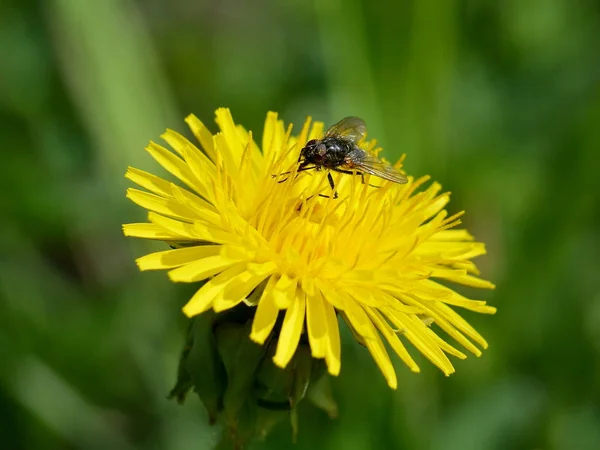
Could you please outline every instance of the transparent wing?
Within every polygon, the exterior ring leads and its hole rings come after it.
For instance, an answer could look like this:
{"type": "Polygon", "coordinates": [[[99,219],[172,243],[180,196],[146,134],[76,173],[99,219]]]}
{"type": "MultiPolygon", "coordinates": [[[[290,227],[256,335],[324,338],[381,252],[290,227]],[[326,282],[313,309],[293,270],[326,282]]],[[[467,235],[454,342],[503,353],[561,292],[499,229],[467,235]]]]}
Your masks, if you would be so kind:
{"type": "Polygon", "coordinates": [[[363,152],[361,156],[353,159],[351,164],[352,170],[356,170],[362,172],[393,182],[401,184],[407,183],[407,178],[401,172],[390,165],[367,153],[363,152]]]}
{"type": "Polygon", "coordinates": [[[343,119],[330,127],[325,133],[324,137],[339,136],[349,139],[356,143],[364,137],[366,133],[366,126],[363,120],[357,117],[350,116],[343,119]]]}

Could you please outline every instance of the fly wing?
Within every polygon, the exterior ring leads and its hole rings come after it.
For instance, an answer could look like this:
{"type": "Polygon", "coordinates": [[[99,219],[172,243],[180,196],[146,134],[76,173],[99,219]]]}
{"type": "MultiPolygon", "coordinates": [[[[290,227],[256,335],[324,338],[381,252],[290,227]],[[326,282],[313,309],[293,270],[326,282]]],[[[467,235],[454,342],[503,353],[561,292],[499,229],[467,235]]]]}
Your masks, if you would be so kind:
{"type": "Polygon", "coordinates": [[[364,121],[357,117],[351,116],[343,119],[330,127],[325,133],[325,137],[339,136],[350,140],[357,144],[366,134],[366,126],[364,121]]]}
{"type": "Polygon", "coordinates": [[[352,162],[352,169],[372,175],[395,183],[404,184],[408,181],[405,175],[390,165],[369,154],[365,153],[361,157],[355,158],[352,162]]]}

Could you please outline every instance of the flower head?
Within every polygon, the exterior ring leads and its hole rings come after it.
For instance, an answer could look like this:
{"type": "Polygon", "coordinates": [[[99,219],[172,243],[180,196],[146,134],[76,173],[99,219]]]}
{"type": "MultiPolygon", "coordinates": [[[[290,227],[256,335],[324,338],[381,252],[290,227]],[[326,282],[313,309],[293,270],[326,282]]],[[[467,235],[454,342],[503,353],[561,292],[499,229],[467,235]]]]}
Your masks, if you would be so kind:
{"type": "MultiPolygon", "coordinates": [[[[127,197],[149,211],[147,223],[124,224],[124,235],[165,241],[177,248],[140,257],[137,262],[141,270],[166,269],[174,282],[205,282],[182,309],[188,317],[212,310],[220,313],[244,302],[256,308],[250,337],[261,345],[273,331],[280,314],[283,318],[273,362],[284,368],[292,358],[303,335],[307,337],[313,358],[323,358],[331,375],[339,374],[341,363],[338,315],[347,323],[357,340],[367,347],[392,389],[398,382],[384,342],[416,373],[420,369],[404,346],[407,340],[447,375],[455,371],[447,354],[463,359],[467,356],[441,338],[431,326],[436,326],[477,357],[488,343],[454,310],[454,306],[485,314],[496,311],[484,301],[467,299],[445,285],[446,281],[479,288],[493,288],[492,284],[479,278],[472,258],[485,253],[484,244],[476,242],[466,230],[456,229],[462,213],[449,216],[444,208],[450,199],[437,182],[424,187],[429,178],[410,179],[406,185],[366,176],[364,184],[359,176],[332,172],[337,198],[332,193],[326,171],[298,172],[298,156],[305,143],[322,135],[323,123],[307,120],[297,136],[273,112],[267,115],[260,149],[251,132],[235,124],[228,109],[217,109],[215,118],[221,131],[213,135],[193,114],[186,119],[201,148],[171,129],[161,136],[173,148],[173,152],[153,142],[146,149],[158,163],[187,186],[183,187],[143,171],[129,167],[126,177],[146,190],[128,189],[127,197]]],[[[375,141],[360,143],[366,151],[375,152],[375,141]]]]}

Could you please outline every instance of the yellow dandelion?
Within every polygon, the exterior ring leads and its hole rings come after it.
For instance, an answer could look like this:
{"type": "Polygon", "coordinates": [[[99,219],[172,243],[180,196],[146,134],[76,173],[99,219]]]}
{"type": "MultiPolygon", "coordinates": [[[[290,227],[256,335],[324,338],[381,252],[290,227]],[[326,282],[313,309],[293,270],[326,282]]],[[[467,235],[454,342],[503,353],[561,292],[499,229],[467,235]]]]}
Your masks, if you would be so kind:
{"type": "MultiPolygon", "coordinates": [[[[147,255],[136,260],[141,270],[168,269],[171,281],[191,283],[205,281],[182,310],[189,317],[211,310],[221,313],[243,302],[256,307],[250,339],[262,345],[273,331],[280,313],[283,317],[273,362],[283,368],[290,362],[303,334],[307,336],[313,357],[324,359],[330,374],[337,375],[342,367],[338,316],[346,322],[359,342],[367,347],[392,389],[397,387],[396,375],[384,341],[414,373],[420,370],[404,345],[408,341],[447,375],[455,371],[448,354],[463,359],[467,356],[438,336],[438,328],[477,357],[488,343],[455,311],[454,307],[491,315],[496,310],[481,300],[470,300],[440,282],[452,282],[479,288],[494,288],[490,282],[483,280],[471,259],[486,252],[483,243],[475,242],[467,231],[455,228],[462,213],[449,216],[444,208],[450,199],[437,182],[424,187],[429,177],[411,178],[404,185],[367,176],[364,184],[358,176],[332,172],[337,198],[332,195],[325,171],[297,172],[298,155],[307,141],[321,137],[324,124],[307,119],[298,136],[273,111],[267,114],[260,148],[249,131],[235,124],[228,109],[217,109],[216,118],[220,131],[213,135],[200,120],[191,114],[186,120],[200,147],[171,129],[161,136],[174,151],[151,142],[146,149],[157,162],[188,187],[183,187],[138,169],[129,168],[126,177],[146,190],[129,189],[126,196],[148,211],[148,223],[124,224],[124,235],[164,241],[177,248],[147,255]]],[[[376,152],[374,141],[360,143],[367,152],[376,152]]]]}

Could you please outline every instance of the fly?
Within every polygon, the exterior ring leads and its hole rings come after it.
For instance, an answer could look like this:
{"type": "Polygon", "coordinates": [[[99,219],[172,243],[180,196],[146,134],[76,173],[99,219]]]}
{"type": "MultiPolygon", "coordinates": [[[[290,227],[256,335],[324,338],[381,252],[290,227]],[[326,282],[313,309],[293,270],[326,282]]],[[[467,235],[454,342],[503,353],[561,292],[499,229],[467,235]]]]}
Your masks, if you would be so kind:
{"type": "MultiPolygon", "coordinates": [[[[360,175],[364,184],[364,174],[368,174],[396,183],[402,184],[407,183],[407,178],[397,169],[377,158],[361,148],[358,143],[366,135],[366,125],[362,119],[350,116],[343,119],[330,127],[321,139],[315,139],[308,141],[300,153],[298,161],[299,165],[298,172],[314,169],[318,171],[324,169],[352,175],[360,175]]],[[[338,198],[331,172],[327,176],[329,184],[334,191],[334,198],[338,198]]]]}

